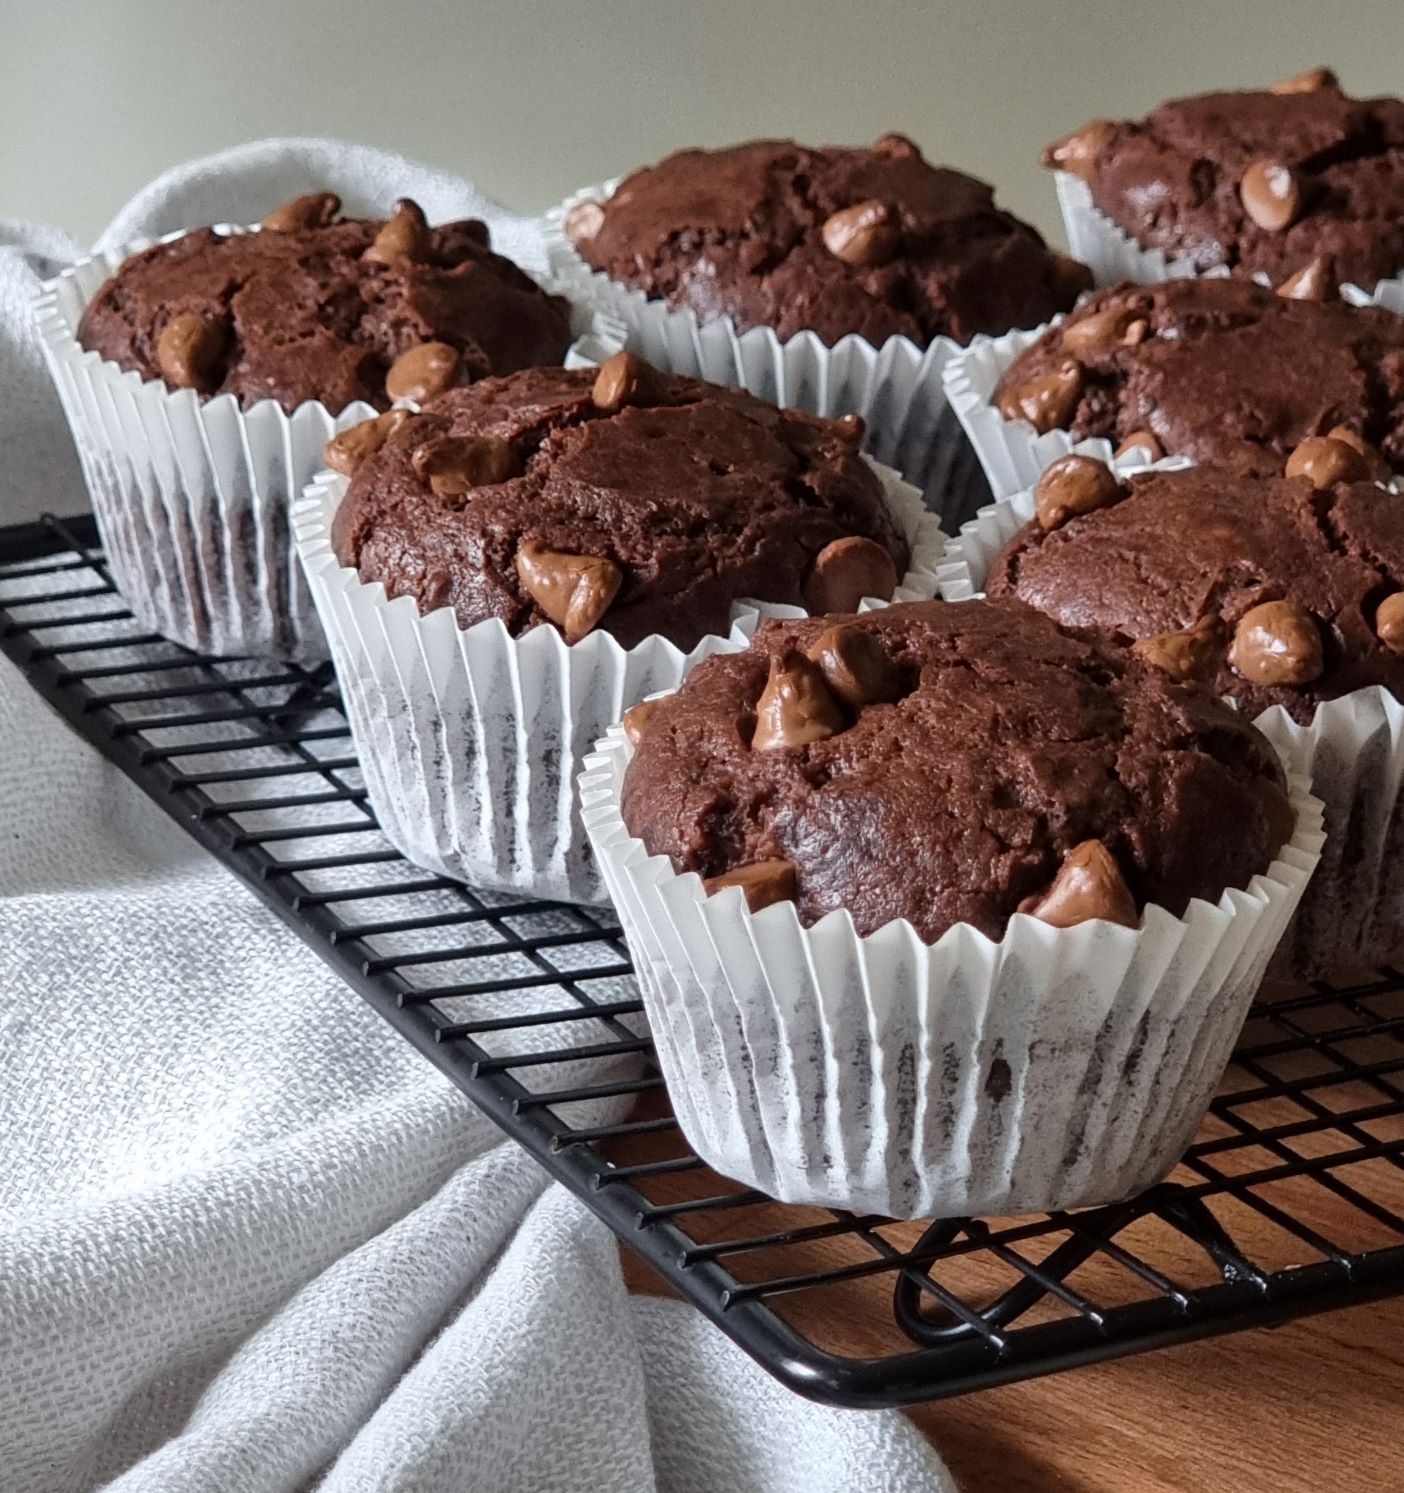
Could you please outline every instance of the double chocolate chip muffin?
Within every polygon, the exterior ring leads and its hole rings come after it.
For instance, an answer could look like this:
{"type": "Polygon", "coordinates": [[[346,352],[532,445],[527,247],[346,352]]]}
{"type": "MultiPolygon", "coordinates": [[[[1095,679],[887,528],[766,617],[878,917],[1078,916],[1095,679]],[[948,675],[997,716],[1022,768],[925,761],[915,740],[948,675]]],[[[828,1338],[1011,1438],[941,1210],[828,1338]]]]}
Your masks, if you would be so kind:
{"type": "Polygon", "coordinates": [[[1209,468],[1142,473],[1119,483],[1106,466],[1085,456],[1067,456],[1046,469],[1037,488],[1037,515],[999,554],[986,584],[990,595],[1018,597],[1063,624],[1132,646],[1137,654],[1175,680],[1193,680],[1235,701],[1251,716],[1279,704],[1299,721],[1308,721],[1320,703],[1377,684],[1404,701],[1404,500],[1363,477],[1359,453],[1335,440],[1310,441],[1288,465],[1289,476],[1247,477],[1209,468]]]}
{"type": "Polygon", "coordinates": [[[1019,601],[905,604],[864,614],[766,623],[747,652],[708,659],[670,696],[642,707],[624,722],[637,745],[620,796],[623,821],[649,852],[706,878],[709,891],[740,884],[753,910],[790,899],[805,925],[846,908],[861,936],[903,917],[930,943],[962,921],[995,938],[1019,910],[1063,927],[1098,917],[1136,927],[1148,902],[1180,915],[1193,897],[1213,901],[1266,869],[1292,828],[1282,769],[1269,744],[1239,712],[1127,651],[1071,634],[1019,601]]]}
{"type": "Polygon", "coordinates": [[[423,612],[451,606],[461,627],[499,618],[514,635],[550,622],[572,643],[599,627],[628,647],[653,634],[688,648],[706,634],[727,632],[732,601],[746,597],[822,610],[856,607],[863,597],[890,598],[911,557],[908,542],[889,508],[881,479],[858,451],[863,425],[855,416],[832,422],[770,405],[745,392],[659,372],[622,352],[597,370],[534,369],[448,391],[414,414],[397,409],[344,433],[327,447],[328,465],[352,477],[331,536],[338,559],[394,597],[413,596],[423,612]]]}
{"type": "Polygon", "coordinates": [[[398,399],[421,399],[452,385],[562,360],[571,340],[569,306],[490,249],[487,227],[474,219],[430,227],[417,203],[402,198],[389,221],[342,220],[336,194],[317,192],[282,205],[256,232],[223,234],[206,227],[154,246],[128,260],[93,297],[77,330],[80,345],[127,369],[209,397],[230,393],[245,407],[272,398],[290,412],[304,401],[319,401],[333,411],[362,400],[382,410],[398,399]]]}
{"type": "Polygon", "coordinates": [[[929,165],[913,141],[889,134],[870,148],[809,148],[790,141],[761,140],[716,150],[686,150],[628,176],[605,202],[577,202],[564,223],[567,236],[582,259],[610,279],[696,313],[702,321],[728,316],[739,328],[770,327],[783,339],[811,329],[828,345],[855,333],[876,344],[899,334],[924,347],[941,335],[965,344],[977,334],[1037,325],[1070,306],[1092,282],[1086,267],[1050,251],[1034,229],[994,205],[992,187],[955,171],[929,165]]]}
{"type": "Polygon", "coordinates": [[[1314,299],[1279,293],[1244,279],[1196,278],[1148,286],[1121,285],[1096,293],[1008,367],[994,394],[1003,417],[1029,421],[1039,433],[1065,429],[1076,439],[1104,436],[1117,446],[1144,446],[1152,456],[1179,455],[1245,475],[1277,476],[1289,454],[1306,439],[1339,432],[1374,449],[1394,467],[1404,466],[1404,318],[1382,308],[1351,306],[1333,295],[1319,277],[1309,289],[1314,299]]]}
{"type": "Polygon", "coordinates": [[[1098,209],[1143,248],[1157,248],[1202,270],[1221,265],[1248,272],[1265,272],[1275,284],[1319,256],[1330,255],[1341,278],[1367,288],[1404,270],[1404,102],[1393,98],[1355,99],[1343,92],[1334,74],[1321,67],[1265,90],[1208,94],[1165,102],[1140,121],[1095,121],[1046,149],[1044,163],[1083,178],[1098,209]]]}

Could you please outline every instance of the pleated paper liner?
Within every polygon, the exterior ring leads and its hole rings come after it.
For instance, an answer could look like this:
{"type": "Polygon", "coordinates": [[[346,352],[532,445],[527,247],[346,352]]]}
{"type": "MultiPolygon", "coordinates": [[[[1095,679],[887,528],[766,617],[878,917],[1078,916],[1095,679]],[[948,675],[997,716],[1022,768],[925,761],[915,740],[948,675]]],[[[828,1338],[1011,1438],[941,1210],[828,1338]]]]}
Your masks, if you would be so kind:
{"type": "MultiPolygon", "coordinates": [[[[45,356],[73,434],[115,582],[142,625],[188,647],[219,656],[254,654],[311,662],[327,657],[326,643],[290,540],[289,506],[322,464],[321,450],[331,435],[378,413],[364,401],[336,411],[310,400],[288,415],[274,399],[243,409],[231,394],[203,401],[194,390],[171,388],[84,350],[75,335],[84,310],[96,291],[125,260],[156,243],[183,236],[178,231],[158,239],[143,239],[81,261],[44,285],[34,306],[45,356]]],[[[575,309],[573,356],[598,362],[622,345],[622,329],[585,309],[575,309]]],[[[221,233],[252,231],[218,224],[221,233]]]]}
{"type": "MultiPolygon", "coordinates": [[[[341,567],[330,543],[331,522],[347,487],[346,479],[324,472],[293,510],[296,541],[330,645],[372,805],[389,840],[412,862],[475,885],[591,904],[607,900],[575,803],[575,778],[585,755],[610,724],[647,695],[676,686],[694,665],[713,652],[743,649],[763,615],[799,615],[797,609],[743,601],[735,605],[728,634],[707,636],[688,652],[657,636],[626,649],[602,629],[569,646],[552,626],[539,626],[516,638],[496,619],[462,629],[447,607],[422,616],[413,598],[387,599],[382,585],[362,582],[354,569],[341,567]]],[[[968,596],[962,573],[943,566],[944,536],[915,489],[878,467],[888,501],[912,546],[911,566],[896,594],[898,600],[968,596]]]]}
{"type": "Polygon", "coordinates": [[[857,411],[869,427],[865,449],[922,489],[928,504],[951,530],[989,499],[979,469],[949,409],[941,381],[942,368],[961,348],[950,338],[936,338],[926,349],[899,335],[877,345],[853,334],[828,347],[814,332],[803,332],[783,341],[768,327],[740,331],[729,317],[700,321],[691,309],[674,309],[591,268],[572,246],[563,229],[566,215],[581,200],[604,200],[618,187],[617,179],[576,193],[542,219],[551,273],[565,295],[595,307],[626,325],[630,349],[660,368],[743,388],[768,401],[829,417],[857,411]]]}
{"type": "Polygon", "coordinates": [[[1139,931],[1099,921],[1061,930],[1016,914],[998,942],[962,923],[928,946],[905,919],[861,937],[844,910],[804,928],[790,901],[751,914],[738,888],[708,898],[696,873],[680,874],[630,835],[620,815],[620,794],[631,747],[615,726],[587,760],[580,784],[584,820],[639,971],[646,1010],[679,1124],[699,1155],[718,1171],[785,1201],[909,1218],[1040,1212],[1121,1200],[1151,1186],[1173,1167],[1200,1123],[1272,953],[1318,861],[1321,807],[1295,776],[1289,784],[1297,830],[1267,871],[1213,903],[1195,899],[1181,918],[1148,906],[1139,931]]]}

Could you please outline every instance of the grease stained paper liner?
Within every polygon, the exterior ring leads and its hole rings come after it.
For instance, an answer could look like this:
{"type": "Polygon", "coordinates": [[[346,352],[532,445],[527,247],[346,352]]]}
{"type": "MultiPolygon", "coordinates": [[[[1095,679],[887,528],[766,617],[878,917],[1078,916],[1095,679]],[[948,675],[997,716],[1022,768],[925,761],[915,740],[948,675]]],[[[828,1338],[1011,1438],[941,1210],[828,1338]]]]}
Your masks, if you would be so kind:
{"type": "Polygon", "coordinates": [[[962,924],[928,946],[903,919],[861,938],[845,911],[805,928],[788,901],[752,915],[736,888],[707,898],[697,874],[678,875],[665,856],[650,857],[621,821],[618,798],[631,748],[617,726],[602,740],[581,778],[582,813],[638,968],[646,1009],[677,1118],[690,1143],[713,1168],[782,1200],[906,1218],[1040,1212],[1125,1199],[1157,1181],[1175,1165],[1202,1118],[1268,961],[1317,862],[1321,806],[1293,779],[1296,832],[1267,872],[1212,904],[1196,899],[1181,919],[1150,906],[1138,931],[1098,921],[1063,931],[1017,914],[999,943],[962,924]]]}
{"type": "MultiPolygon", "coordinates": [[[[555,627],[540,626],[515,639],[496,619],[462,630],[447,607],[422,616],[412,597],[387,600],[382,584],[362,582],[354,569],[341,567],[330,544],[331,521],[347,487],[346,479],[323,472],[293,509],[295,539],[332,652],[372,807],[390,841],[412,862],[475,885],[576,902],[602,903],[606,896],[575,806],[575,778],[582,760],[606,728],[646,695],[675,687],[695,664],[711,653],[744,648],[763,614],[800,615],[794,608],[737,602],[729,634],[707,636],[688,653],[657,636],[626,650],[602,629],[569,647],[555,627]]],[[[890,505],[912,544],[912,563],[895,600],[924,599],[939,591],[952,601],[968,597],[962,574],[942,565],[945,537],[915,490],[879,468],[890,505]]]]}
{"type": "MultiPolygon", "coordinates": [[[[288,507],[322,465],[321,450],[332,434],[378,413],[362,401],[335,412],[318,402],[305,402],[290,415],[271,399],[244,410],[231,394],[203,401],[193,390],[176,390],[84,350],[75,337],[83,312],[96,291],[124,261],[150,245],[181,236],[179,232],[135,242],[77,263],[43,286],[35,306],[42,347],[73,434],[115,583],[142,624],[188,647],[214,655],[256,654],[309,662],[327,657],[326,645],[291,543],[288,507]]],[[[573,353],[580,361],[597,361],[622,345],[622,329],[577,309],[573,353]]],[[[217,232],[250,231],[219,224],[217,232]]]]}
{"type": "Polygon", "coordinates": [[[619,183],[613,181],[577,192],[542,218],[550,269],[559,289],[573,299],[593,306],[626,325],[629,347],[658,368],[745,388],[764,400],[829,417],[857,411],[867,422],[866,450],[923,490],[927,503],[953,529],[989,498],[975,460],[948,408],[940,377],[944,366],[961,348],[952,338],[938,338],[924,350],[906,337],[894,336],[878,346],[857,335],[846,336],[830,347],[811,331],[783,340],[767,327],[740,332],[728,317],[701,322],[691,309],[677,309],[597,273],[579,256],[563,232],[564,217],[580,200],[608,198],[619,183]]]}
{"type": "MultiPolygon", "coordinates": [[[[1319,867],[1274,963],[1274,974],[1289,978],[1345,978],[1404,959],[1404,706],[1376,685],[1319,705],[1309,724],[1298,724],[1279,706],[1262,713],[1255,721],[1291,770],[1302,775],[1323,802],[1326,840],[1319,867]]],[[[1035,514],[1034,493],[1029,489],[986,508],[946,547],[952,582],[963,579],[971,593],[983,593],[992,564],[1007,543],[1035,514]]],[[[1179,463],[1164,461],[1156,469],[1169,469],[1179,463]]]]}

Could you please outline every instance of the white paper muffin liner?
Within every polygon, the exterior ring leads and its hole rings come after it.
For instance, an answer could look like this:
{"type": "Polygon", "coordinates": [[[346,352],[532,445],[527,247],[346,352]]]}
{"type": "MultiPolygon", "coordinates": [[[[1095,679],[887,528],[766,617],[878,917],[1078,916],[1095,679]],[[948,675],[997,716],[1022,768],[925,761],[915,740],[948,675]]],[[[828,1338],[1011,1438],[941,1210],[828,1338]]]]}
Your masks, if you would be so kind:
{"type": "Polygon", "coordinates": [[[621,820],[620,795],[631,746],[616,726],[587,760],[581,780],[582,814],[631,949],[664,1076],[682,1129],[699,1154],[718,1171],[780,1199],[904,1218],[1038,1212],[1123,1200],[1159,1180],[1175,1165],[1201,1120],[1271,955],[1318,860],[1322,808],[1298,777],[1290,783],[1297,830],[1266,872],[1212,904],[1195,899],[1181,919],[1150,906],[1138,931],[1100,921],[1062,930],[1017,914],[997,943],[962,923],[928,946],[905,919],[859,937],[846,910],[804,928],[789,901],[752,914],[738,888],[708,898],[696,873],[677,874],[666,856],[650,856],[621,820]]]}
{"type": "MultiPolygon", "coordinates": [[[[1254,723],[1266,735],[1290,770],[1302,775],[1323,802],[1326,839],[1320,865],[1274,963],[1274,974],[1296,979],[1350,975],[1404,959],[1404,707],[1383,687],[1371,686],[1318,706],[1309,724],[1299,724],[1280,706],[1259,714],[1254,723]]],[[[947,560],[973,593],[983,593],[995,558],[1035,513],[1034,492],[1027,490],[986,508],[947,547],[947,560]]],[[[1155,469],[1169,469],[1178,463],[1163,460],[1155,469]]]]}
{"type": "MultiPolygon", "coordinates": [[[[348,480],[324,471],[292,510],[295,539],[331,649],[371,804],[388,839],[412,862],[474,885],[556,899],[599,904],[607,899],[575,806],[575,777],[585,755],[612,722],[649,694],[675,687],[695,664],[713,652],[743,649],[763,615],[802,616],[796,608],[741,601],[733,606],[730,632],[705,637],[688,653],[656,635],[627,650],[602,629],[569,646],[555,627],[540,626],[515,639],[497,619],[461,629],[449,607],[422,616],[413,598],[387,599],[382,584],[362,582],[354,569],[341,566],[331,546],[331,524],[348,480]]],[[[894,599],[969,598],[963,576],[942,564],[945,537],[918,493],[889,470],[878,468],[890,506],[912,545],[912,561],[894,599]]]]}
{"type": "Polygon", "coordinates": [[[942,369],[961,348],[952,338],[937,338],[925,349],[900,335],[878,346],[855,333],[828,347],[814,332],[802,332],[783,341],[769,328],[738,329],[729,317],[700,321],[692,309],[674,309],[593,269],[575,250],[564,232],[565,215],[581,200],[606,200],[619,184],[617,179],[576,192],[542,218],[551,274],[562,292],[602,311],[626,325],[630,348],[656,367],[746,389],[765,400],[828,417],[857,411],[868,425],[865,449],[922,490],[930,507],[953,529],[988,498],[976,464],[948,407],[941,381],[942,369]]]}
{"type": "MultiPolygon", "coordinates": [[[[72,431],[114,580],[142,625],[190,648],[213,655],[267,655],[310,663],[327,657],[326,644],[291,544],[288,507],[323,464],[321,450],[331,435],[378,413],[363,401],[334,412],[319,402],[304,402],[289,416],[274,399],[244,409],[231,394],[203,401],[193,389],[176,390],[86,351],[76,339],[78,324],[92,296],[124,261],[150,245],[182,236],[178,231],[158,239],[145,238],[81,261],[44,284],[34,306],[42,347],[72,431]]],[[[573,355],[597,362],[622,346],[622,328],[577,307],[573,355]]],[[[221,233],[252,231],[218,224],[221,233]]]]}

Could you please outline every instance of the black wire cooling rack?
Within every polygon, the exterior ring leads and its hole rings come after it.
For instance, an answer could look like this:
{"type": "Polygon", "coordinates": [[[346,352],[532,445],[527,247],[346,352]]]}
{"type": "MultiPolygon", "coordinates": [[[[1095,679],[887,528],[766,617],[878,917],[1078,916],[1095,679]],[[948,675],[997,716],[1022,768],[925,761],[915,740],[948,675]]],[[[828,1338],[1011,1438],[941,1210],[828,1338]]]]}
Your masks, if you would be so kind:
{"type": "Polygon", "coordinates": [[[606,912],[474,892],[409,866],[377,832],[330,675],[260,660],[203,660],[140,628],[111,585],[90,520],[49,520],[0,531],[0,646],[60,714],[221,860],[405,1036],[687,1298],[790,1387],[852,1407],[916,1402],[1404,1291],[1404,976],[1393,974],[1345,989],[1320,986],[1259,1001],[1199,1140],[1170,1180],[1128,1205],[1016,1220],[970,1219],[927,1226],[777,1204],[712,1174],[692,1153],[669,1111],[617,926],[606,912]],[[835,1321],[844,1323],[842,1351],[826,1336],[835,1321]]]}

